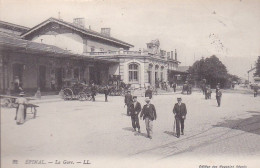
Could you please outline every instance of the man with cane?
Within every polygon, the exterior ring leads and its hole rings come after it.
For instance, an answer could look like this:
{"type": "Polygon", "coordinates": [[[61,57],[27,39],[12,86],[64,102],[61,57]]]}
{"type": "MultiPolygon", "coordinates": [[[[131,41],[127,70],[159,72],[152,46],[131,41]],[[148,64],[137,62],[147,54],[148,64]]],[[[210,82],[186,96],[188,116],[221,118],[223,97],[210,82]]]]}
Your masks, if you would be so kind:
{"type": "Polygon", "coordinates": [[[187,111],[186,106],[183,102],[182,104],[182,100],[181,98],[177,98],[178,103],[175,104],[173,110],[174,116],[175,114],[174,128],[175,130],[175,124],[176,126],[176,134],[178,139],[180,136],[180,131],[183,136],[184,134],[184,121],[186,118],[187,111]]]}
{"type": "Polygon", "coordinates": [[[132,96],[130,91],[127,91],[127,94],[125,96],[125,101],[124,99],[125,105],[124,107],[127,106],[127,116],[130,116],[130,105],[132,104],[133,100],[132,96]]]}

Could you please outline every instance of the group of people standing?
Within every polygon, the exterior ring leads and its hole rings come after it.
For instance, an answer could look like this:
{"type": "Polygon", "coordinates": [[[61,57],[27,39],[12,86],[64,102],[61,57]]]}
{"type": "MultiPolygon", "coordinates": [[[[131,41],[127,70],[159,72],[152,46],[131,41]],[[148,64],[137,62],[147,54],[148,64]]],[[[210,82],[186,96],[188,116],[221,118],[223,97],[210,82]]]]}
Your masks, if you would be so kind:
{"type": "MultiPolygon", "coordinates": [[[[216,98],[218,107],[220,107],[221,104],[222,92],[220,89],[220,84],[219,82],[216,86],[216,98]]],[[[203,87],[202,89],[204,96],[205,94],[205,96],[206,101],[207,99],[211,99],[212,90],[211,89],[210,85],[205,85],[204,89],[203,87]]]]}
{"type": "MultiPolygon", "coordinates": [[[[132,126],[134,130],[135,131],[139,131],[137,132],[141,133],[139,119],[139,113],[140,115],[140,119],[144,119],[148,138],[152,139],[153,131],[153,121],[157,119],[157,115],[155,106],[151,103],[152,96],[152,92],[149,87],[148,88],[145,93],[145,100],[146,104],[142,107],[141,108],[141,103],[137,101],[137,96],[132,96],[130,91],[129,90],[125,96],[125,104],[127,107],[127,115],[132,117],[131,118],[132,126]]],[[[187,111],[186,106],[183,102],[182,104],[182,100],[183,99],[179,98],[177,99],[178,103],[176,103],[173,109],[173,114],[175,115],[175,119],[174,123],[176,131],[177,138],[179,138],[180,134],[184,135],[184,121],[186,118],[187,111]]]]}

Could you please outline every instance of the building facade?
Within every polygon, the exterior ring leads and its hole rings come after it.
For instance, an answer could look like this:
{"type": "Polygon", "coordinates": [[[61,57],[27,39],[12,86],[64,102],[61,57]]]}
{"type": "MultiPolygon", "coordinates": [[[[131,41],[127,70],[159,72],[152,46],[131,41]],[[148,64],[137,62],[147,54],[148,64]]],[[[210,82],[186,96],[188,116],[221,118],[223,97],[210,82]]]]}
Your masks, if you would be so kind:
{"type": "Polygon", "coordinates": [[[144,87],[148,85],[154,86],[156,82],[174,80],[171,72],[178,68],[177,54],[175,50],[175,59],[173,51],[169,52],[160,49],[160,44],[159,40],[154,40],[147,44],[147,48],[139,51],[128,51],[133,45],[111,37],[110,32],[110,28],[102,28],[100,33],[85,27],[83,18],[76,18],[73,23],[66,22],[60,19],[50,18],[32,28],[28,28],[4,22],[0,22],[0,66],[1,70],[0,77],[1,81],[0,86],[0,91],[5,93],[8,90],[14,90],[14,83],[17,77],[25,90],[31,90],[36,91],[39,87],[42,91],[55,90],[59,90],[63,87],[70,84],[71,81],[80,81],[87,84],[93,82],[99,85],[103,85],[108,84],[109,78],[116,75],[126,84],[130,84],[134,87],[144,87]]]}
{"type": "Polygon", "coordinates": [[[147,43],[147,49],[142,50],[138,51],[129,51],[121,50],[116,52],[110,53],[93,53],[99,58],[106,58],[106,59],[119,61],[119,64],[114,66],[110,68],[109,74],[119,75],[124,83],[130,84],[135,87],[145,87],[150,85],[154,87],[157,82],[165,82],[169,81],[168,77],[170,77],[169,73],[172,71],[177,69],[179,62],[173,58],[173,52],[167,52],[160,49],[160,44],[159,40],[153,40],[149,43],[147,43]]]}

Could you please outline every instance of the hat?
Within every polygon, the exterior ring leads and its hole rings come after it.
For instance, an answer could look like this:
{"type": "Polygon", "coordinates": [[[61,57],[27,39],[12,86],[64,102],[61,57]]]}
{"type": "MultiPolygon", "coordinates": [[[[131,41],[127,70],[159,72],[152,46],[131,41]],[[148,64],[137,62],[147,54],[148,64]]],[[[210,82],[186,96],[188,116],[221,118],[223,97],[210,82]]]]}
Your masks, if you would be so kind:
{"type": "Polygon", "coordinates": [[[137,98],[137,96],[133,96],[133,98],[137,98]]]}
{"type": "Polygon", "coordinates": [[[18,95],[22,96],[26,94],[24,92],[19,92],[21,93],[18,95]]]}
{"type": "Polygon", "coordinates": [[[150,101],[150,99],[151,98],[147,97],[145,99],[146,102],[150,101]]]}
{"type": "Polygon", "coordinates": [[[182,98],[180,97],[178,97],[177,100],[182,100],[182,98]]]}

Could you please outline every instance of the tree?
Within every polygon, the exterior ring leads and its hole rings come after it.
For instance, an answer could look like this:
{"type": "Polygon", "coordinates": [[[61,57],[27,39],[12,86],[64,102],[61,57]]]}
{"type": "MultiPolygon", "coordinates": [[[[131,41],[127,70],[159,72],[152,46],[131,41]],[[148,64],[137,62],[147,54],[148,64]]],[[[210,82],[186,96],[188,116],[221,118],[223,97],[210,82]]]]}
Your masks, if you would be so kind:
{"type": "Polygon", "coordinates": [[[210,57],[205,59],[203,57],[201,60],[197,61],[190,67],[189,71],[194,81],[199,82],[200,82],[204,79],[206,79],[206,83],[211,85],[211,87],[214,87],[218,84],[216,83],[220,83],[222,87],[226,87],[229,86],[230,82],[231,81],[232,81],[231,77],[233,78],[233,76],[231,76],[228,73],[225,65],[214,55],[210,57]]]}
{"type": "Polygon", "coordinates": [[[256,67],[256,72],[254,74],[255,78],[256,76],[260,77],[260,56],[258,56],[258,59],[255,65],[256,67]]]}

